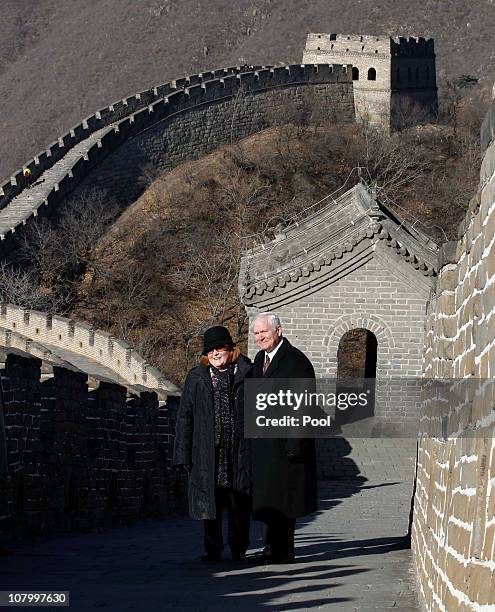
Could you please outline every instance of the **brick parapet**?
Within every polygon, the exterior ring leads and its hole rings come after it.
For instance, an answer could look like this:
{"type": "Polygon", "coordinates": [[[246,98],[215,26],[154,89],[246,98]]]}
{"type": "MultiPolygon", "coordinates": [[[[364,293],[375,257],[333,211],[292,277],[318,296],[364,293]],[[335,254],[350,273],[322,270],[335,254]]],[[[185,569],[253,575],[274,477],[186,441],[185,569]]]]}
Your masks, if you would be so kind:
{"type": "MultiPolygon", "coordinates": [[[[31,183],[35,186],[28,192],[25,188],[21,169],[3,188],[4,195],[0,200],[0,210],[9,208],[13,213],[3,217],[0,213],[0,237],[5,241],[2,248],[6,250],[13,248],[13,236],[18,226],[25,224],[34,216],[45,213],[43,204],[51,209],[69,195],[80,182],[112,152],[131,139],[165,121],[172,123],[179,117],[212,107],[231,100],[241,91],[250,96],[288,88],[298,88],[308,85],[336,84],[349,88],[348,96],[352,99],[352,80],[346,66],[312,65],[291,65],[276,68],[248,67],[205,73],[148,90],[127,100],[103,109],[84,121],[80,129],[72,130],[73,136],[60,138],[51,148],[50,156],[37,156],[38,164],[33,161],[26,164],[32,171],[31,183]],[[56,163],[62,164],[56,178],[43,173],[49,170],[52,174],[56,163]],[[28,193],[30,197],[17,209],[13,204],[28,193]],[[82,146],[87,140],[87,146],[82,146]]],[[[346,112],[341,120],[354,120],[354,115],[346,112]]]]}
{"type": "Polygon", "coordinates": [[[0,304],[0,342],[5,346],[13,346],[42,358],[57,361],[56,352],[57,347],[88,358],[110,369],[129,385],[138,385],[177,394],[178,388],[167,380],[159,370],[151,365],[126,342],[116,338],[107,332],[95,329],[88,324],[48,313],[24,309],[13,304],[0,304]],[[47,350],[46,345],[55,347],[53,351],[47,350]]]}
{"type": "Polygon", "coordinates": [[[8,352],[4,356],[4,368],[1,372],[5,429],[0,435],[5,437],[7,449],[7,474],[0,474],[0,541],[23,535],[122,524],[132,519],[144,516],[161,516],[176,509],[184,496],[183,483],[178,482],[170,463],[174,435],[176,398],[169,397],[166,402],[159,402],[155,392],[145,391],[128,396],[127,388],[108,382],[101,382],[96,389],[88,390],[86,374],[54,366],[52,376],[43,381],[41,375],[42,361],[36,358],[8,352]]]}
{"type": "MultiPolygon", "coordinates": [[[[489,110],[483,122],[481,129],[481,136],[480,141],[481,151],[482,155],[485,155],[491,143],[495,137],[495,99],[492,99],[491,105],[489,110]]],[[[490,154],[493,156],[493,149],[490,154]]]]}
{"type": "Polygon", "coordinates": [[[475,610],[490,609],[495,606],[495,405],[495,178],[493,170],[495,143],[491,142],[485,152],[480,177],[480,190],[471,201],[464,220],[459,227],[459,239],[442,247],[437,283],[428,305],[423,369],[426,379],[451,380],[452,394],[447,402],[435,401],[435,395],[426,392],[422,408],[418,461],[418,473],[412,536],[415,562],[423,605],[430,610],[475,610]],[[464,379],[461,395],[455,390],[460,388],[457,379],[464,379]]]}

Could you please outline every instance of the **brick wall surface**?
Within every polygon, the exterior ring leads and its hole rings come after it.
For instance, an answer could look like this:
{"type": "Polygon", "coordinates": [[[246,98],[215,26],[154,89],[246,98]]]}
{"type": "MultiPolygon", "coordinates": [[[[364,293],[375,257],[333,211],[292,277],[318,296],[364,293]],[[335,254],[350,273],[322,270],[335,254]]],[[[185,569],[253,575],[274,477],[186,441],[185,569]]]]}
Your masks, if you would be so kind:
{"type": "Polygon", "coordinates": [[[422,416],[418,460],[418,472],[412,538],[415,562],[422,601],[427,610],[495,610],[495,395],[493,391],[495,370],[495,142],[487,148],[482,165],[479,192],[472,200],[460,232],[462,236],[458,241],[444,245],[440,257],[441,267],[436,289],[432,295],[428,309],[424,363],[425,377],[432,379],[472,379],[472,384],[459,400],[439,403],[425,396],[422,416]]]}
{"type": "MultiPolygon", "coordinates": [[[[429,285],[421,280],[410,265],[397,256],[387,253],[388,249],[379,243],[369,246],[367,258],[362,261],[360,266],[336,282],[311,294],[274,310],[282,319],[285,336],[311,359],[318,377],[327,378],[337,378],[337,351],[343,335],[350,329],[363,328],[370,330],[377,338],[377,378],[387,381],[394,377],[401,386],[400,379],[419,376],[421,372],[424,331],[425,309],[429,285]]],[[[406,419],[417,420],[419,400],[399,401],[392,394],[392,386],[388,383],[385,389],[377,388],[376,416],[384,418],[390,423],[406,419]]],[[[254,354],[256,350],[251,334],[250,341],[250,353],[254,354]]]]}
{"type": "Polygon", "coordinates": [[[77,197],[96,188],[107,193],[123,204],[133,201],[143,189],[142,172],[149,164],[156,170],[166,170],[187,159],[196,159],[220,146],[240,139],[285,119],[298,108],[303,108],[306,96],[316,99],[318,106],[327,117],[343,122],[354,121],[352,83],[337,82],[325,84],[311,84],[311,93],[307,85],[303,84],[281,88],[273,85],[264,91],[250,93],[232,98],[216,99],[161,121],[135,137],[126,141],[93,169],[74,192],[73,197],[77,197]]]}
{"type": "Polygon", "coordinates": [[[45,364],[39,359],[9,352],[4,356],[5,366],[0,372],[3,389],[3,413],[4,429],[0,434],[6,447],[7,469],[0,473],[0,541],[27,534],[90,528],[122,523],[137,517],[163,515],[181,503],[183,484],[171,468],[171,452],[175,425],[176,397],[159,403],[155,393],[145,391],[127,398],[127,388],[102,381],[96,389],[88,390],[87,374],[45,364]]]}
{"type": "Polygon", "coordinates": [[[420,121],[436,112],[437,106],[436,77],[434,43],[433,39],[399,38],[393,39],[385,35],[373,36],[369,35],[323,34],[309,33],[307,39],[306,45],[303,55],[303,62],[312,63],[335,63],[352,64],[355,106],[357,119],[392,127],[405,119],[405,114],[411,114],[411,107],[415,107],[416,119],[420,121]],[[374,74],[370,75],[370,69],[374,74]]]}

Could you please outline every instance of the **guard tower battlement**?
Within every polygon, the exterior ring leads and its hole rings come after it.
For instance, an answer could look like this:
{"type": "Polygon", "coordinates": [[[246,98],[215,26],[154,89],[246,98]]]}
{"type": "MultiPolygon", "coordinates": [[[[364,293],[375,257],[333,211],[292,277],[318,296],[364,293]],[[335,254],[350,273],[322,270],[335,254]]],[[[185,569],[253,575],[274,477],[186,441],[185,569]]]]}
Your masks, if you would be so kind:
{"type": "Polygon", "coordinates": [[[437,110],[437,95],[434,39],[397,37],[393,38],[387,35],[378,35],[310,33],[307,38],[306,46],[303,55],[303,62],[319,64],[352,64],[352,74],[356,115],[357,119],[381,126],[388,130],[395,127],[422,122],[433,118],[437,110]]]}
{"type": "Polygon", "coordinates": [[[434,39],[426,39],[422,37],[411,37],[407,38],[403,37],[394,37],[390,39],[390,47],[392,56],[404,56],[402,55],[421,57],[428,57],[435,58],[434,39]]]}

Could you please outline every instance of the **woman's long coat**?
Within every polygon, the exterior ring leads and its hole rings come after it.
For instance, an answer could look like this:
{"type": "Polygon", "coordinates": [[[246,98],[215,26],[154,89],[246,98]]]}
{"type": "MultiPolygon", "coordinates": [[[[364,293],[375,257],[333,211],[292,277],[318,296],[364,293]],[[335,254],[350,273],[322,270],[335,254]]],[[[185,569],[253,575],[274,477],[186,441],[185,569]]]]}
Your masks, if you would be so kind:
{"type": "MultiPolygon", "coordinates": [[[[174,464],[191,466],[188,491],[190,516],[195,519],[212,519],[216,517],[215,498],[215,431],[213,389],[209,367],[200,364],[189,372],[184,383],[177,419],[174,452],[174,464]]],[[[251,370],[251,363],[249,359],[241,355],[237,362],[237,368],[234,378],[234,406],[239,443],[235,459],[237,463],[234,467],[234,490],[249,494],[251,485],[251,470],[250,441],[244,439],[243,382],[251,370]]]]}
{"type": "MultiPolygon", "coordinates": [[[[263,521],[265,516],[273,515],[273,511],[279,512],[290,518],[302,517],[317,510],[317,481],[315,444],[313,439],[292,438],[288,439],[266,439],[258,438],[252,440],[253,492],[253,517],[263,521]]],[[[265,351],[259,351],[254,361],[253,374],[255,378],[291,379],[295,378],[308,379],[315,379],[314,369],[309,359],[303,353],[284,338],[265,374],[262,373],[265,351]]]]}

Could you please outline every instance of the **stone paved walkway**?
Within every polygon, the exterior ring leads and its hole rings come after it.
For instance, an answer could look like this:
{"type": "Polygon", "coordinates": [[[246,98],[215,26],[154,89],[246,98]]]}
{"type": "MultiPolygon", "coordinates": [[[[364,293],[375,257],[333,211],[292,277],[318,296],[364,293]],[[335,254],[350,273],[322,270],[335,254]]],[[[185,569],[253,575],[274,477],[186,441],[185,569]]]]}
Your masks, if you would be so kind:
{"type": "MultiPolygon", "coordinates": [[[[70,590],[71,610],[162,610],[221,611],[268,610],[284,611],[315,610],[371,611],[391,608],[404,611],[417,610],[413,585],[410,550],[402,548],[401,537],[406,532],[411,485],[391,482],[354,481],[324,481],[320,487],[320,510],[310,521],[298,523],[296,537],[298,563],[282,566],[249,566],[231,563],[228,559],[213,565],[206,565],[197,560],[201,553],[201,523],[184,518],[140,522],[129,528],[112,529],[97,533],[41,538],[35,543],[15,546],[15,555],[0,558],[0,589],[47,589],[70,590]]],[[[259,545],[260,523],[253,523],[251,534],[254,546],[259,545]]]]}

